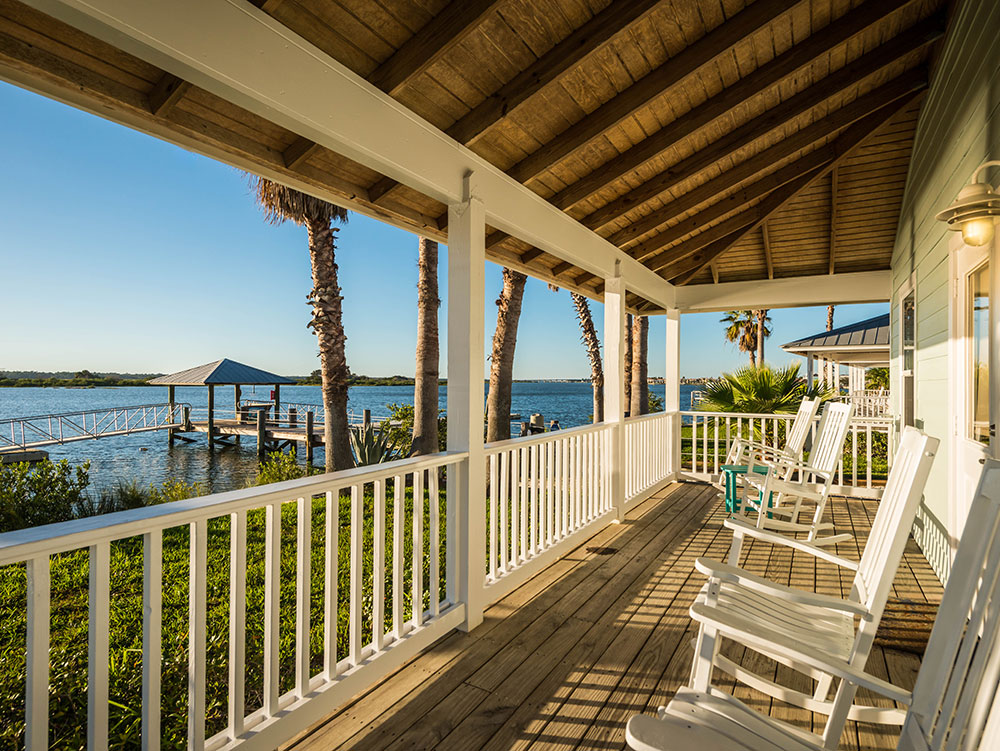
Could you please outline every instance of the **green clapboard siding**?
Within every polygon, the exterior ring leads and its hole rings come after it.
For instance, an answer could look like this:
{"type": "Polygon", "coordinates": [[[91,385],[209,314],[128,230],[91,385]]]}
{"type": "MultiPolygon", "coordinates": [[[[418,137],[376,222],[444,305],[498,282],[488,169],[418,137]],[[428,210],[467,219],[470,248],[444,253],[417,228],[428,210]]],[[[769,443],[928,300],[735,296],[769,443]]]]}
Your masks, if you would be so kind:
{"type": "Polygon", "coordinates": [[[996,40],[1000,39],[1000,3],[989,0],[963,0],[956,4],[918,124],[892,262],[893,288],[891,349],[893,392],[900,395],[900,371],[899,292],[912,276],[915,281],[917,312],[917,342],[915,408],[918,425],[942,441],[925,494],[925,502],[913,533],[942,580],[948,577],[949,539],[957,530],[948,530],[949,467],[952,430],[946,393],[957,385],[949,383],[949,323],[950,291],[948,253],[949,232],[933,216],[949,204],[982,160],[1000,158],[1000,56],[996,40]]]}

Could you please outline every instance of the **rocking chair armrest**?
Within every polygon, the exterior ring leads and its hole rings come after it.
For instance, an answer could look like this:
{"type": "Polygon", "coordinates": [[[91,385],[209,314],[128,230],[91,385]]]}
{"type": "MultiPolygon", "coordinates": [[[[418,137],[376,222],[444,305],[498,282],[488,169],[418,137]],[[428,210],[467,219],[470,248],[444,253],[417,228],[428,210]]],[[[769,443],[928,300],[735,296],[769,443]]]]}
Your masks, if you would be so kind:
{"type": "Polygon", "coordinates": [[[815,500],[821,500],[823,496],[822,492],[813,483],[804,483],[790,482],[777,477],[770,473],[767,477],[753,473],[747,473],[743,479],[745,484],[753,487],[759,491],[763,491],[765,483],[769,492],[776,492],[786,496],[815,500]]]}
{"type": "MultiPolygon", "coordinates": [[[[758,453],[767,454],[780,458],[785,458],[784,449],[770,446],[754,440],[738,438],[733,442],[742,448],[758,453]]],[[[790,456],[788,458],[793,460],[790,456]]]]}
{"type": "Polygon", "coordinates": [[[761,652],[779,645],[782,656],[842,679],[908,706],[912,701],[912,693],[896,685],[866,673],[863,669],[852,665],[843,659],[816,649],[800,649],[795,641],[789,641],[788,634],[774,629],[765,622],[730,611],[722,611],[696,599],[689,610],[692,619],[703,625],[710,625],[724,635],[761,652]]]}
{"type": "Polygon", "coordinates": [[[772,544],[782,545],[800,551],[804,552],[836,565],[853,570],[857,570],[859,564],[836,555],[822,548],[811,542],[795,539],[767,529],[761,529],[734,516],[724,520],[724,526],[734,532],[734,536],[750,536],[772,544]]]}
{"type": "Polygon", "coordinates": [[[695,563],[696,569],[710,578],[726,583],[737,584],[746,588],[789,601],[807,605],[854,614],[866,619],[871,617],[870,611],[861,604],[835,597],[797,589],[776,583],[762,577],[750,573],[741,568],[700,556],[695,563]]]}

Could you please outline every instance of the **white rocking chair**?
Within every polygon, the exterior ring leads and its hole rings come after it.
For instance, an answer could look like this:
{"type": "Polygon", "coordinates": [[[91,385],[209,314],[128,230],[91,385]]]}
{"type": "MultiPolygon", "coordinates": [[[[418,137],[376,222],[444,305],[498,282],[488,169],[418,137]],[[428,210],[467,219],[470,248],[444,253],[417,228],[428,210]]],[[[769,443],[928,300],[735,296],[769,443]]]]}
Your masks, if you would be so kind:
{"type": "MultiPolygon", "coordinates": [[[[905,429],[894,465],[878,508],[860,564],[839,557],[810,542],[790,539],[733,519],[726,524],[738,538],[749,536],[809,553],[817,558],[856,571],[851,593],[847,599],[805,592],[773,583],[734,566],[699,558],[695,566],[710,578],[690,609],[692,617],[701,624],[692,669],[691,688],[707,692],[715,666],[743,683],[783,701],[824,714],[831,714],[832,702],[827,699],[832,677],[814,671],[809,663],[790,657],[788,648],[824,655],[827,660],[838,660],[864,669],[926,482],[938,441],[913,428],[905,429]],[[719,654],[720,637],[731,638],[818,681],[813,695],[792,690],[749,670],[719,654]]],[[[859,706],[851,708],[851,719],[893,724],[902,721],[899,711],[859,706]]]]}
{"type": "MultiPolygon", "coordinates": [[[[738,437],[731,443],[724,465],[746,465],[751,473],[755,466],[768,466],[776,464],[784,466],[801,462],[803,450],[813,422],[820,406],[820,399],[803,399],[792,424],[787,433],[785,445],[779,448],[746,438],[738,437]]],[[[718,477],[712,484],[721,491],[726,492],[723,477],[718,477]]],[[[780,473],[783,477],[788,473],[780,473]]]]}
{"type": "Polygon", "coordinates": [[[767,529],[788,533],[805,532],[807,539],[818,545],[831,545],[851,538],[847,534],[818,538],[819,533],[831,530],[833,525],[821,521],[841,457],[852,414],[852,405],[845,403],[828,403],[823,411],[808,463],[801,462],[771,465],[765,475],[750,473],[743,477],[744,491],[741,507],[744,514],[754,509],[757,513],[756,527],[767,529]],[[798,518],[804,500],[816,504],[810,523],[799,523],[798,518]],[[790,478],[797,472],[799,476],[794,481],[790,478]]]}
{"type": "Polygon", "coordinates": [[[658,717],[636,715],[629,720],[626,730],[627,745],[636,751],[816,751],[836,748],[859,686],[908,706],[896,751],[992,751],[1000,746],[1000,519],[1000,461],[987,461],[912,693],[864,672],[862,664],[829,659],[793,643],[786,652],[820,671],[840,679],[823,737],[758,713],[730,695],[711,689],[704,691],[681,688],[667,706],[659,708],[658,717]]]}

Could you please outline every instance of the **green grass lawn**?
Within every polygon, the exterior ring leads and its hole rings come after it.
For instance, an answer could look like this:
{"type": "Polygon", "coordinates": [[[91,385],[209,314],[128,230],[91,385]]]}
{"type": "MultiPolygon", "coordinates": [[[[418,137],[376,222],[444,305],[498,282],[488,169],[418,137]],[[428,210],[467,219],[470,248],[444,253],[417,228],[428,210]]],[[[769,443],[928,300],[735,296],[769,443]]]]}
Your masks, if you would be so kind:
{"type": "MultiPolygon", "coordinates": [[[[51,557],[50,747],[54,748],[82,748],[86,747],[88,591],[89,552],[85,549],[51,557]]],[[[140,748],[143,547],[141,536],[114,542],[111,558],[110,748],[140,748]]],[[[187,526],[165,530],[163,538],[163,586],[162,747],[179,748],[186,744],[188,639],[189,533],[187,526]]],[[[0,748],[22,748],[24,725],[26,581],[24,565],[0,567],[0,748]]],[[[230,524],[228,515],[208,522],[207,731],[210,736],[227,725],[230,524]]],[[[262,705],[265,514],[262,509],[247,514],[246,701],[248,713],[262,705]]],[[[293,688],[296,551],[296,503],[287,503],[282,508],[280,619],[281,692],[293,688]]],[[[311,659],[314,674],[322,669],[323,658],[325,547],[326,499],[318,498],[312,501],[311,596],[311,659]]],[[[350,566],[350,498],[344,495],[339,502],[337,659],[347,657],[350,566]]],[[[370,641],[372,616],[373,496],[364,495],[363,592],[363,643],[370,641]]],[[[412,577],[412,488],[405,495],[403,618],[412,617],[410,592],[412,577]]],[[[385,627],[392,629],[392,486],[387,490],[385,542],[385,627]]],[[[425,608],[429,606],[429,502],[423,503],[423,587],[425,608]]],[[[440,490],[440,593],[445,593],[445,492],[440,490]]]]}

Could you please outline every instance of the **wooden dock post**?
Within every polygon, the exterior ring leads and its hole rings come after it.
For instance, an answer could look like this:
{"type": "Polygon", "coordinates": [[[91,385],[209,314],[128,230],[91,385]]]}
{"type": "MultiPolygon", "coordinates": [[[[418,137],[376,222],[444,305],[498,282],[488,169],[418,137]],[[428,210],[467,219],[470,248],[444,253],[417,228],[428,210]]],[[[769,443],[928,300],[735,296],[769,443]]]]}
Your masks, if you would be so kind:
{"type": "Polygon", "coordinates": [[[274,384],[274,390],[273,388],[274,397],[273,399],[275,420],[279,420],[280,410],[280,384],[274,384]]]}
{"type": "Polygon", "coordinates": [[[362,409],[362,421],[364,429],[367,430],[371,424],[371,409],[362,409]]]}
{"type": "Polygon", "coordinates": [[[314,415],[311,410],[306,412],[306,430],[305,447],[307,464],[311,465],[313,460],[314,445],[313,438],[313,427],[314,415]]]}
{"type": "Polygon", "coordinates": [[[263,458],[266,450],[266,411],[262,409],[257,411],[257,452],[258,458],[263,458]]]}
{"type": "MultiPolygon", "coordinates": [[[[238,384],[234,384],[234,413],[237,424],[242,423],[241,405],[240,407],[241,397],[241,386],[238,384]]],[[[240,442],[240,434],[236,433],[233,438],[234,442],[238,445],[240,442]]]]}
{"type": "Polygon", "coordinates": [[[208,445],[210,450],[214,449],[214,384],[208,384],[208,414],[207,425],[208,445]]]}
{"type": "Polygon", "coordinates": [[[184,428],[185,432],[191,432],[193,429],[190,418],[190,406],[184,406],[183,411],[183,416],[184,428]]]}
{"type": "Polygon", "coordinates": [[[294,407],[290,407],[288,411],[288,416],[289,426],[293,428],[297,427],[297,409],[294,407]]]}
{"type": "MultiPolygon", "coordinates": [[[[172,421],[175,407],[175,386],[169,384],[168,389],[168,401],[170,414],[170,418],[172,421]]],[[[174,442],[175,428],[170,428],[168,431],[168,445],[173,446],[174,442]]]]}

